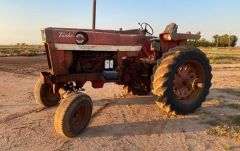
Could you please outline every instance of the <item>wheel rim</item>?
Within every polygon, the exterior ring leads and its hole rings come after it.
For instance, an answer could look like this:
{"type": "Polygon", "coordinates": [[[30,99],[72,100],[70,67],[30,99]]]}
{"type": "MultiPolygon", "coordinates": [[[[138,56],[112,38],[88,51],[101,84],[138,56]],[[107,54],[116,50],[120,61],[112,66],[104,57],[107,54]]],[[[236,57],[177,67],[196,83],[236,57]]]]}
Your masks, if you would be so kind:
{"type": "Polygon", "coordinates": [[[203,66],[199,62],[195,61],[188,61],[179,66],[175,74],[173,82],[173,90],[175,97],[178,100],[182,103],[186,104],[190,104],[194,102],[200,97],[203,90],[205,78],[205,72],[203,66]]]}
{"type": "Polygon", "coordinates": [[[70,126],[73,131],[79,133],[77,132],[81,131],[84,125],[85,124],[88,117],[89,111],[88,106],[87,104],[83,104],[81,105],[77,108],[76,108],[74,113],[72,114],[70,122],[70,126]]]}

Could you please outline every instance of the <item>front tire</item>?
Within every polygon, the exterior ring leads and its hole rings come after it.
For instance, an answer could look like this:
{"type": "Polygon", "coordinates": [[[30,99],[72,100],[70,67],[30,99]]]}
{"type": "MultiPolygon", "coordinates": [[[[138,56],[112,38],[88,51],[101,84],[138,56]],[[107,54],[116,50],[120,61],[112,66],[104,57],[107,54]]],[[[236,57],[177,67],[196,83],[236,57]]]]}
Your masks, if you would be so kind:
{"type": "Polygon", "coordinates": [[[162,109],[167,112],[174,112],[178,114],[188,114],[196,111],[197,107],[198,109],[204,101],[209,92],[211,85],[211,81],[212,77],[211,70],[212,69],[206,56],[203,52],[196,48],[186,47],[176,47],[165,54],[161,60],[159,60],[157,64],[154,68],[152,79],[152,93],[155,100],[158,106],[162,109]]]}
{"type": "Polygon", "coordinates": [[[68,97],[62,100],[61,103],[57,109],[56,114],[55,112],[54,124],[56,132],[61,135],[67,137],[75,137],[79,135],[87,126],[91,118],[93,106],[92,101],[90,97],[82,93],[71,93],[68,97]]]}
{"type": "Polygon", "coordinates": [[[52,91],[52,85],[44,83],[41,78],[39,78],[36,83],[35,86],[34,93],[34,97],[37,104],[43,107],[49,107],[54,106],[58,104],[60,100],[60,94],[58,93],[53,94],[52,91]]]}

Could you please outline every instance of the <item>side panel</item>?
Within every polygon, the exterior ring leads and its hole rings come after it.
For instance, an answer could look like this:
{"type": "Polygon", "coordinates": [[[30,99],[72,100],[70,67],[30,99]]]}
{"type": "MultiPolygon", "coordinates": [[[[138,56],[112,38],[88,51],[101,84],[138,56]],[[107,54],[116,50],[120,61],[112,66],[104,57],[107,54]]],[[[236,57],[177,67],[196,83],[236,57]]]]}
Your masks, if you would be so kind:
{"type": "Polygon", "coordinates": [[[51,62],[52,69],[51,67],[50,70],[53,75],[64,75],[69,74],[69,72],[68,70],[71,65],[73,61],[72,58],[73,58],[72,56],[72,52],[70,51],[57,51],[55,48],[54,44],[49,44],[48,49],[49,47],[49,54],[51,62]]]}

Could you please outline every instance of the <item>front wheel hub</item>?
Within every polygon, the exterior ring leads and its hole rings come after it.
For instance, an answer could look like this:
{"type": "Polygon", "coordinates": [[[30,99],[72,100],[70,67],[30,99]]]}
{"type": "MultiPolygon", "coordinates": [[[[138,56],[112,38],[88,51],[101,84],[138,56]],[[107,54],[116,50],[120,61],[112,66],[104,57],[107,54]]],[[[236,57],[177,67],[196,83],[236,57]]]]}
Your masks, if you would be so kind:
{"type": "Polygon", "coordinates": [[[196,90],[201,89],[205,86],[204,85],[200,80],[201,79],[196,78],[198,79],[194,79],[191,85],[192,85],[193,90],[196,90]]]}

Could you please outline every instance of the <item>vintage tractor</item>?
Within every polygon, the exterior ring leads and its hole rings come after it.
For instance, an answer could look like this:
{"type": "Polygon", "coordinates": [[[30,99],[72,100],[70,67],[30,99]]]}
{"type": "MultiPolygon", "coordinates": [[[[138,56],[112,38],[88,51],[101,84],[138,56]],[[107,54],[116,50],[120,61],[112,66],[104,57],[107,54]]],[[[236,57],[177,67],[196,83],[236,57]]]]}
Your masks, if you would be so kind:
{"type": "Polygon", "coordinates": [[[95,23],[92,29],[46,28],[42,30],[42,37],[45,47],[48,61],[49,71],[45,72],[41,72],[40,77],[36,83],[34,93],[36,102],[40,105],[46,107],[50,107],[59,104],[55,115],[54,122],[56,132],[67,137],[74,137],[80,134],[88,124],[91,118],[93,105],[90,97],[82,92],[83,86],[87,81],[91,82],[93,88],[102,88],[106,82],[115,82],[116,84],[123,85],[126,90],[136,95],[146,95],[151,92],[155,101],[158,106],[168,112],[174,112],[178,114],[188,114],[193,112],[201,106],[209,92],[212,76],[209,61],[204,53],[197,48],[187,46],[187,39],[200,39],[200,34],[183,34],[177,33],[177,24],[170,24],[159,37],[154,37],[152,27],[146,23],[141,23],[140,29],[126,30],[101,30],[95,29],[95,23]]]}

